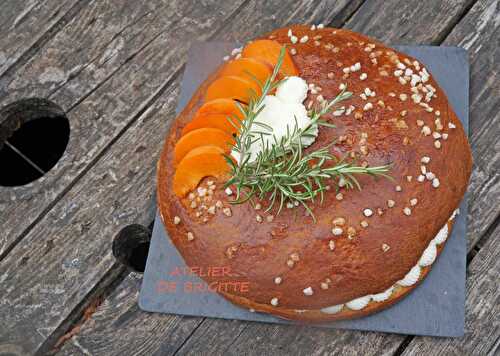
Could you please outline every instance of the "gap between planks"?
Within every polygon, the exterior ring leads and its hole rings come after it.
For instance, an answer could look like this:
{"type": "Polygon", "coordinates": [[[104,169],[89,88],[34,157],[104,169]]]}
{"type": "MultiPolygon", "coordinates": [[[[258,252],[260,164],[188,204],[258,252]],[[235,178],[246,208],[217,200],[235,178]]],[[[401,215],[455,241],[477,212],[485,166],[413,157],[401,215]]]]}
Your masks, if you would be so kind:
{"type": "Polygon", "coordinates": [[[465,6],[462,12],[456,15],[454,21],[448,25],[441,35],[436,38],[436,41],[432,41],[432,45],[440,45],[447,38],[458,23],[462,21],[462,20],[469,12],[474,5],[478,0],[472,0],[465,6]]]}
{"type": "MultiPolygon", "coordinates": [[[[7,77],[13,76],[17,69],[25,64],[47,43],[76,16],[81,12],[81,10],[90,4],[91,0],[80,0],[74,5],[54,24],[32,45],[27,49],[11,64],[7,68],[0,76],[0,81],[7,77]]],[[[28,13],[23,16],[27,17],[28,13]]]]}
{"type": "Polygon", "coordinates": [[[114,290],[130,273],[128,269],[122,265],[116,262],[94,287],[80,303],[76,307],[73,311],[43,343],[36,352],[37,355],[55,355],[67,340],[71,339],[77,328],[82,326],[86,321],[97,309],[114,290]],[[89,314],[84,313],[91,306],[96,306],[95,310],[89,314]],[[66,334],[70,337],[65,339],[66,334]]]}

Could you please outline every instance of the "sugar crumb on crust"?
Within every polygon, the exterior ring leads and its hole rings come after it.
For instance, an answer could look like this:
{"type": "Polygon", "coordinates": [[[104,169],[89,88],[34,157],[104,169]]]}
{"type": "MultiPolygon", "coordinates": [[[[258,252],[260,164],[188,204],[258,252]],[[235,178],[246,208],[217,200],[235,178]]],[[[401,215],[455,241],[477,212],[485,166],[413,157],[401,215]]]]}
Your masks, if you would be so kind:
{"type": "MultiPolygon", "coordinates": [[[[262,304],[237,296],[226,293],[221,293],[226,299],[243,307],[251,309],[254,312],[259,312],[273,314],[278,317],[289,320],[293,320],[305,322],[325,322],[330,321],[352,319],[361,317],[381,311],[393,305],[403,298],[420,285],[420,284],[426,277],[430,271],[432,266],[422,267],[418,281],[414,285],[407,287],[396,285],[392,290],[390,297],[386,301],[378,302],[371,300],[365,307],[360,310],[353,310],[343,306],[341,310],[338,312],[330,314],[325,313],[319,310],[272,308],[266,304],[262,304]]],[[[437,258],[440,255],[445,244],[441,244],[437,246],[437,258]]],[[[454,222],[451,220],[447,223],[450,235],[452,230],[454,222]]],[[[278,304],[269,303],[273,306],[278,307],[278,304]]]]}

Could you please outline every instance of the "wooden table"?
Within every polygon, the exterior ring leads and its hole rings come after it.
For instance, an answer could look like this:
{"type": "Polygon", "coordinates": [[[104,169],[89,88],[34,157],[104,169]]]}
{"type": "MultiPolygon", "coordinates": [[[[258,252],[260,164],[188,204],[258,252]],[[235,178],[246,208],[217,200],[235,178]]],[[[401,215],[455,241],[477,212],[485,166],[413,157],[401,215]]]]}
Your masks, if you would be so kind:
{"type": "Polygon", "coordinates": [[[290,1],[216,0],[194,1],[172,0],[3,0],[0,13],[0,105],[33,96],[49,98],[63,108],[71,122],[71,136],[66,152],[55,168],[39,180],[26,186],[0,189],[0,354],[14,355],[56,353],[71,355],[158,354],[312,354],[409,355],[418,354],[489,355],[498,354],[500,346],[499,234],[500,190],[500,3],[496,0],[428,0],[412,1],[390,0],[300,0],[290,1]],[[173,118],[187,51],[193,41],[220,40],[245,41],[259,34],[292,23],[316,23],[352,29],[392,44],[428,44],[463,47],[468,50],[471,64],[470,117],[470,137],[475,162],[469,193],[466,336],[459,339],[419,337],[369,332],[333,330],[145,313],[136,306],[141,276],[117,262],[110,251],[113,238],[127,223],[151,224],[155,211],[155,164],[170,122],[173,118]]]}

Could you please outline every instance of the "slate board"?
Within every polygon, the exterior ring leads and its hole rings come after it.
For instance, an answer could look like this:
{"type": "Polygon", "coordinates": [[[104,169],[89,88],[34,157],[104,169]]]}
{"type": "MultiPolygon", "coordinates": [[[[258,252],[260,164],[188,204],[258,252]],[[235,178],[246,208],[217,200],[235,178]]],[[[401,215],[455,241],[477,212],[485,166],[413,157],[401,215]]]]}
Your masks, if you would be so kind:
{"type": "MultiPolygon", "coordinates": [[[[457,337],[464,335],[465,303],[466,237],[467,196],[459,207],[461,212],[456,219],[453,231],[441,255],[434,264],[426,279],[416,289],[400,302],[386,310],[364,318],[318,325],[319,327],[338,328],[390,332],[404,334],[457,337]]],[[[139,299],[139,307],[145,311],[287,324],[291,323],[269,315],[251,312],[233,305],[218,295],[210,292],[194,293],[184,293],[184,283],[204,283],[199,277],[185,274],[173,276],[171,272],[186,265],[166,234],[161,219],[157,216],[154,226],[150,249],[139,299]]],[[[397,49],[416,58],[426,65],[446,93],[456,113],[468,131],[469,66],[467,53],[464,49],[453,47],[411,46],[396,46],[397,49]]],[[[181,111],[197,88],[215,67],[222,62],[222,54],[228,53],[239,45],[232,43],[211,42],[194,44],[191,49],[183,80],[177,112],[181,111]]]]}

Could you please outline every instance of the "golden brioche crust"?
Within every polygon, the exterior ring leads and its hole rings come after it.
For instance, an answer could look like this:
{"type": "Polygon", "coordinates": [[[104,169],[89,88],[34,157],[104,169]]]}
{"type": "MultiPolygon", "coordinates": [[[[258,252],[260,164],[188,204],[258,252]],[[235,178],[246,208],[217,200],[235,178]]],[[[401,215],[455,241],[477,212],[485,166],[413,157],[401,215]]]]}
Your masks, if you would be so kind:
{"type": "MultiPolygon", "coordinates": [[[[259,304],[247,299],[243,297],[235,296],[229,293],[220,293],[228,300],[236,304],[247,307],[251,312],[260,312],[273,314],[284,319],[316,323],[357,318],[369,315],[383,310],[395,304],[416,288],[425,278],[431,269],[431,266],[421,268],[421,273],[418,280],[414,285],[407,287],[401,286],[396,283],[392,292],[387,300],[380,302],[370,301],[367,306],[359,310],[352,310],[343,305],[339,312],[328,314],[323,312],[319,309],[310,310],[304,309],[295,309],[275,308],[269,304],[259,304]]],[[[445,244],[442,244],[437,247],[437,256],[439,256],[445,244]]],[[[453,226],[453,221],[451,220],[447,223],[450,234],[453,226]]]]}
{"type": "MultiPolygon", "coordinates": [[[[188,265],[206,269],[212,266],[226,266],[231,275],[203,277],[209,283],[246,282],[249,290],[224,293],[225,297],[239,305],[291,319],[323,321],[361,316],[383,309],[400,299],[416,286],[401,288],[384,302],[374,303],[359,311],[348,310],[332,315],[321,313],[296,313],[295,310],[316,310],[386,290],[405,275],[418,261],[423,251],[459,205],[467,186],[472,164],[470,149],[461,124],[449,105],[445,95],[431,76],[425,84],[432,86],[436,94],[423,106],[414,100],[410,81],[404,79],[405,70],[398,68],[397,60],[417,73],[413,59],[362,35],[346,30],[326,28],[312,31],[306,26],[292,26],[291,30],[297,38],[309,37],[308,42],[292,44],[287,34],[289,28],[279,29],[265,36],[287,45],[290,51],[296,52],[293,58],[302,78],[320,88],[316,94],[309,93],[305,104],[321,95],[330,100],[337,94],[342,83],[355,95],[341,105],[354,106],[349,115],[326,116],[337,128],[323,128],[311,149],[322,147],[336,138],[342,138],[332,149],[339,156],[356,152],[357,160],[371,165],[392,164],[391,173],[394,181],[361,177],[362,191],[340,191],[343,195],[342,201],[334,189],[327,193],[322,205],[314,204],[315,224],[302,208],[285,209],[277,216],[255,209],[252,204],[229,205],[227,195],[222,188],[223,182],[217,182],[210,206],[219,200],[227,210],[217,209],[214,215],[197,217],[196,213],[202,203],[192,210],[189,199],[177,198],[171,189],[174,170],[173,148],[183,129],[202,103],[207,86],[217,77],[217,70],[202,84],[184,110],[173,123],[158,164],[158,203],[162,219],[171,239],[188,265]],[[340,237],[332,234],[333,220],[339,217],[345,219],[340,237]],[[349,68],[359,61],[360,69],[346,74],[344,68],[349,68]],[[308,288],[313,290],[312,296],[303,292],[308,288]],[[278,302],[274,306],[269,302],[275,298],[278,302]],[[195,239],[186,239],[189,232],[195,239]],[[275,277],[281,277],[278,285],[275,277]]],[[[421,280],[430,268],[425,268],[421,280]]]]}

